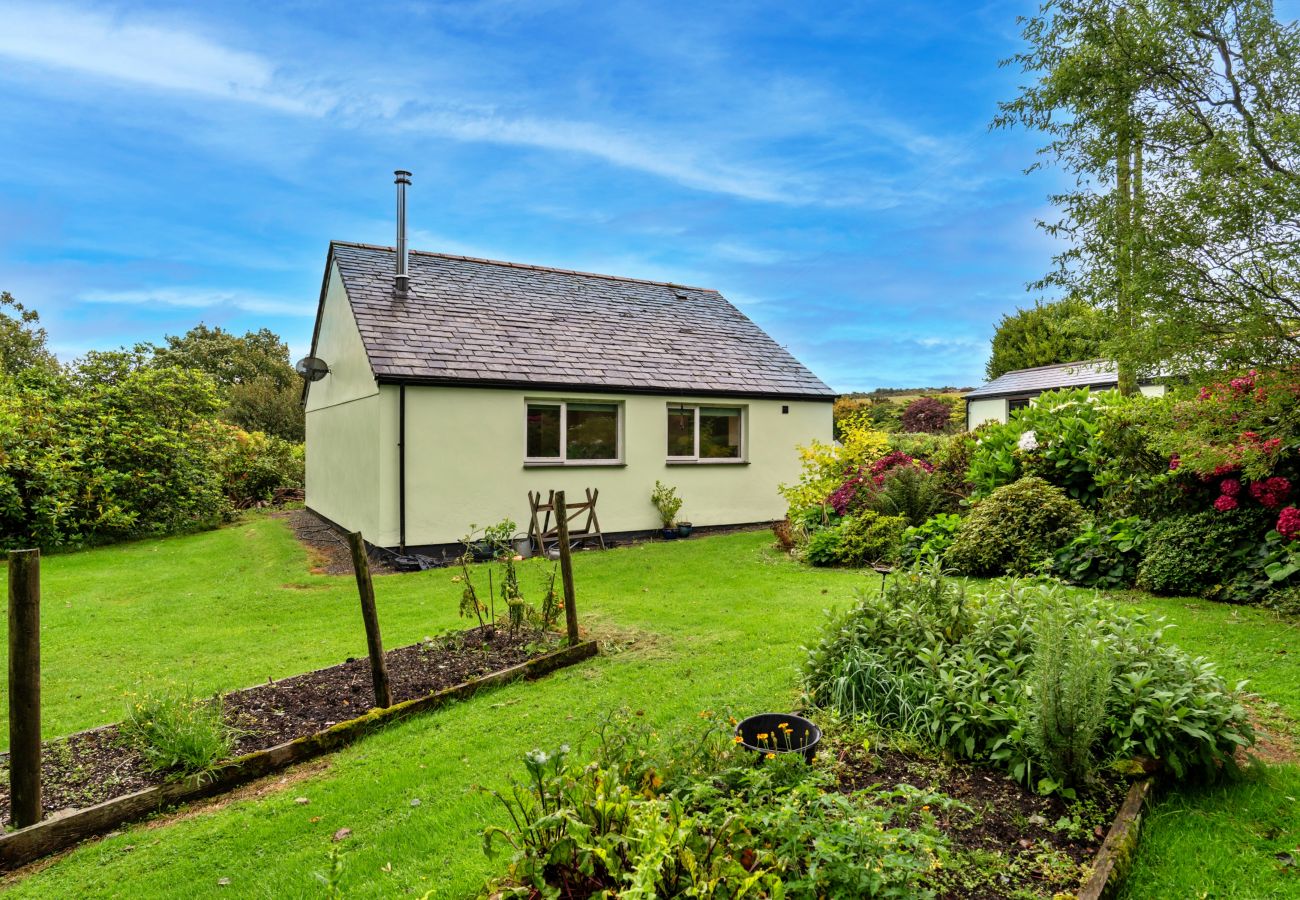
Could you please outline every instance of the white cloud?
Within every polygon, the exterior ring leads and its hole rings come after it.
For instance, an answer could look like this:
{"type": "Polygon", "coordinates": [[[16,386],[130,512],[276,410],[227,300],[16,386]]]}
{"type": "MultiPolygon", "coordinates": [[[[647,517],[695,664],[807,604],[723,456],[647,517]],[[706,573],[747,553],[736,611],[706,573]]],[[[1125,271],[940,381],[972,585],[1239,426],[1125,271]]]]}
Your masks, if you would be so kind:
{"type": "Polygon", "coordinates": [[[129,21],[92,10],[52,4],[0,3],[0,16],[5,26],[0,32],[0,54],[44,66],[171,91],[192,92],[299,113],[322,112],[320,103],[277,82],[275,66],[262,56],[228,47],[195,32],[168,26],[129,21]]]}
{"type": "Polygon", "coordinates": [[[224,308],[272,315],[314,317],[316,312],[315,302],[289,302],[230,290],[203,288],[182,289],[176,288],[160,288],[117,291],[92,291],[81,294],[77,299],[84,303],[198,309],[224,308]]]}

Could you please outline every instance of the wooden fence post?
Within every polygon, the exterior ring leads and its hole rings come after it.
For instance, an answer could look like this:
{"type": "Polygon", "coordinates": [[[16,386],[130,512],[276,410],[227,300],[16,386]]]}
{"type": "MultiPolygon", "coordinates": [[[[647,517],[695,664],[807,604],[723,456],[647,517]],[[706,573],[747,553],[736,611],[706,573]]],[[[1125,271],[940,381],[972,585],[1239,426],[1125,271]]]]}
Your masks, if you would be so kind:
{"type": "Polygon", "coordinates": [[[386,708],[394,704],[388,676],[375,604],[375,597],[364,540],[360,532],[352,532],[347,535],[359,593],[371,665],[376,707],[386,708]]]}
{"type": "Polygon", "coordinates": [[[34,549],[8,552],[8,674],[10,749],[11,818],[14,825],[20,828],[35,824],[42,819],[40,695],[40,551],[34,549]]]}
{"type": "Polygon", "coordinates": [[[564,491],[557,491],[554,497],[558,541],[564,596],[567,632],[570,645],[576,645],[579,641],[579,637],[571,553],[569,534],[567,509],[564,491]]]}

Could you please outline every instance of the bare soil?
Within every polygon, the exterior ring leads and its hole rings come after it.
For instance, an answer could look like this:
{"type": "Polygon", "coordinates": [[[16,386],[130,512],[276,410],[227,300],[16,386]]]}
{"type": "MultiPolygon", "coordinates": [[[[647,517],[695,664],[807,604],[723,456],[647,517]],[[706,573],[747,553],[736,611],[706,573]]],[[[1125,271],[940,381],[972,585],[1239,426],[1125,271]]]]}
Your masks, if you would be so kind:
{"type": "Polygon", "coordinates": [[[950,796],[966,808],[938,814],[938,823],[956,851],[971,854],[966,863],[934,874],[934,884],[943,900],[995,900],[1013,895],[1051,897],[1056,894],[1075,895],[1124,798],[1128,785],[1119,781],[1098,784],[1073,807],[1058,795],[1040,796],[994,770],[895,749],[832,744],[830,751],[836,755],[841,789],[849,792],[877,785],[889,787],[903,783],[950,796]],[[971,862],[976,857],[984,860],[984,865],[971,862]],[[1071,820],[1068,825],[1057,827],[1063,820],[1071,820]]]}
{"type": "MultiPolygon", "coordinates": [[[[238,731],[231,757],[267,748],[326,729],[364,714],[375,706],[369,659],[350,659],[341,664],[228,694],[222,699],[225,720],[238,731]]],[[[385,657],[395,703],[410,700],[523,663],[555,648],[556,637],[537,631],[522,631],[513,637],[502,627],[492,632],[477,628],[386,652],[385,657]]],[[[161,783],[174,773],[151,771],[142,755],[125,738],[116,724],[45,743],[42,756],[42,791],[46,815],[84,807],[161,783]]],[[[0,754],[0,821],[9,821],[8,753],[0,754]]]]}

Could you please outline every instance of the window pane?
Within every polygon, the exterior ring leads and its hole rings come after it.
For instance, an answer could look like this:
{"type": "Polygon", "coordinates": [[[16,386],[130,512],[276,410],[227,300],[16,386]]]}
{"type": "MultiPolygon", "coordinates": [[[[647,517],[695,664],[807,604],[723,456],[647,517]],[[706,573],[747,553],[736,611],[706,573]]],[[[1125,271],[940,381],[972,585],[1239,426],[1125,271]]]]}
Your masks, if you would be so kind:
{"type": "Polygon", "coordinates": [[[668,427],[667,436],[667,455],[671,457],[695,457],[694,434],[694,408],[668,407],[667,423],[668,427]]]}
{"type": "Polygon", "coordinates": [[[567,407],[567,426],[566,447],[568,460],[614,460],[618,458],[618,406],[606,404],[584,404],[570,403],[567,407]]]}
{"type": "Polygon", "coordinates": [[[719,459],[739,459],[741,439],[741,410],[734,408],[703,408],[699,409],[700,425],[700,458],[719,459]]]}
{"type": "Polygon", "coordinates": [[[560,406],[529,404],[527,408],[526,429],[526,454],[528,458],[551,458],[558,459],[560,455],[560,406]]]}

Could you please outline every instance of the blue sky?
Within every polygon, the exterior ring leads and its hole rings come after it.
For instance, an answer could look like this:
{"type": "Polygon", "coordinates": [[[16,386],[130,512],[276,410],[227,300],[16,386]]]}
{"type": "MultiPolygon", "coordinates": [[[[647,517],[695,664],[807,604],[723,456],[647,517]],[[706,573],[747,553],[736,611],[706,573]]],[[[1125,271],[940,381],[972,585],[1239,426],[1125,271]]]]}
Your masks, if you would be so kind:
{"type": "Polygon", "coordinates": [[[1023,285],[1046,270],[1054,247],[1034,226],[1058,175],[1023,175],[1038,141],[1024,132],[988,132],[997,101],[1014,95],[1020,75],[997,64],[1018,46],[1017,14],[1031,10],[1031,2],[699,4],[490,0],[450,3],[14,3],[0,4],[0,286],[38,308],[61,357],[181,332],[201,320],[239,331],[268,325],[288,339],[295,356],[306,352],[329,239],[392,244],[393,168],[412,169],[412,247],[717,287],[837,389],[979,383],[996,318],[1032,300],[1023,285]]]}

